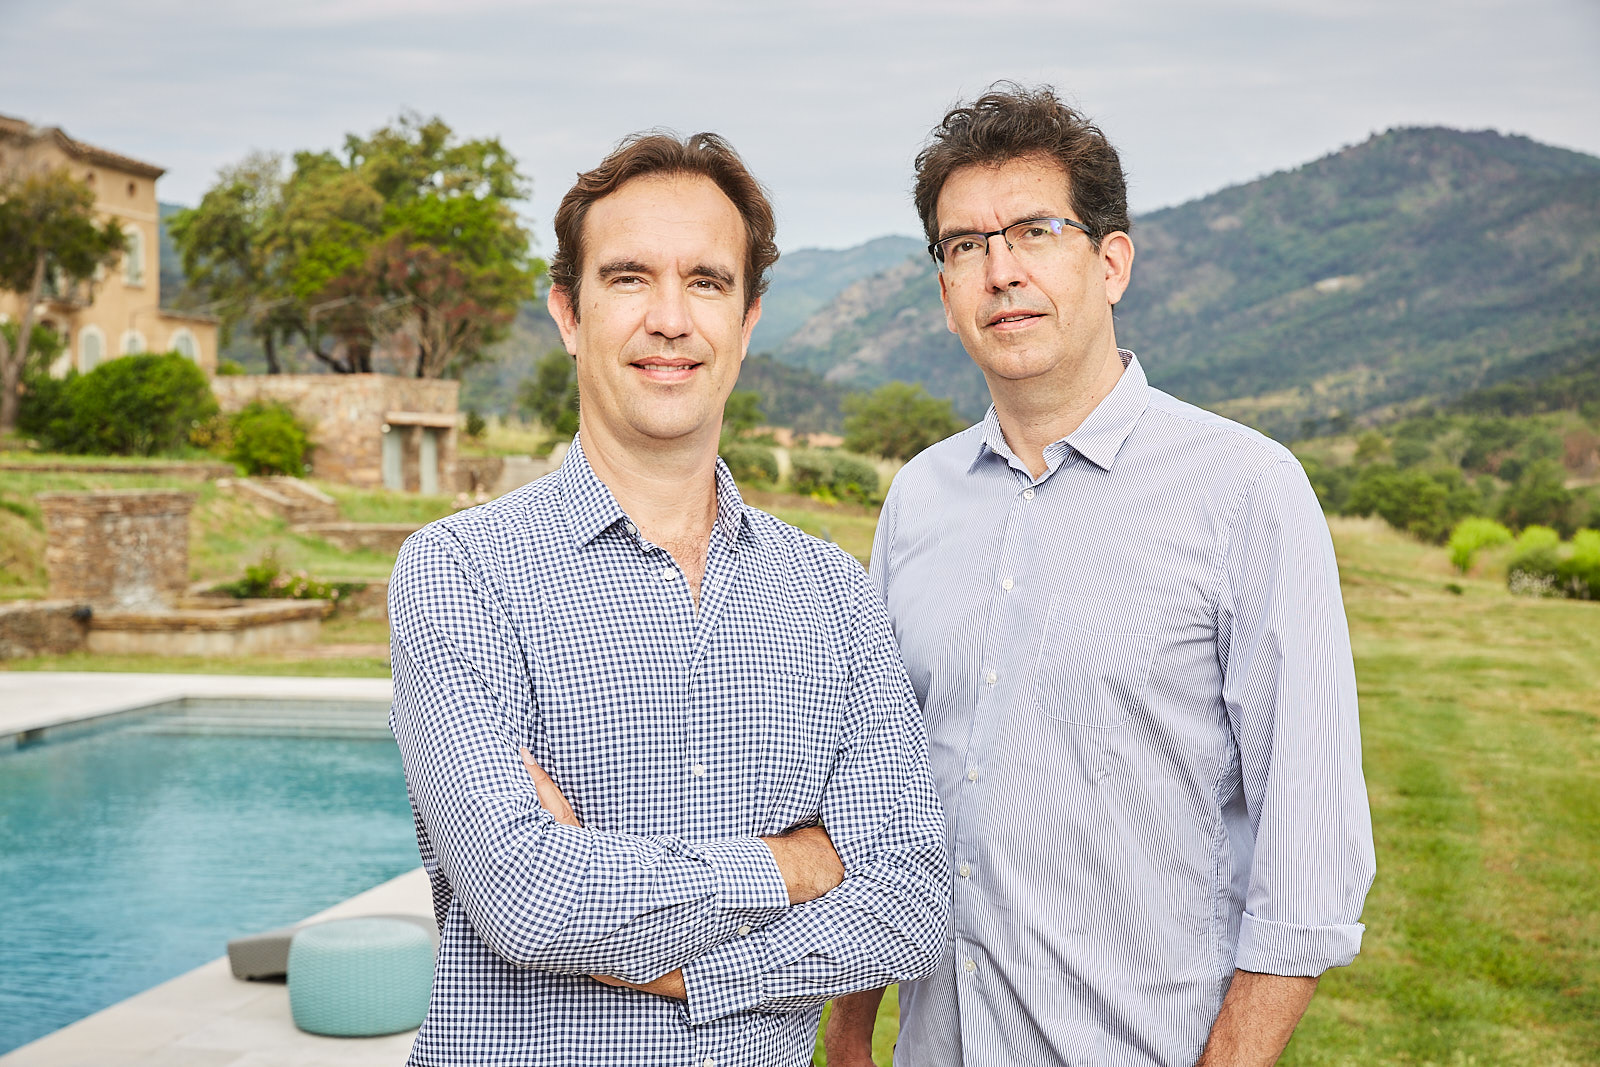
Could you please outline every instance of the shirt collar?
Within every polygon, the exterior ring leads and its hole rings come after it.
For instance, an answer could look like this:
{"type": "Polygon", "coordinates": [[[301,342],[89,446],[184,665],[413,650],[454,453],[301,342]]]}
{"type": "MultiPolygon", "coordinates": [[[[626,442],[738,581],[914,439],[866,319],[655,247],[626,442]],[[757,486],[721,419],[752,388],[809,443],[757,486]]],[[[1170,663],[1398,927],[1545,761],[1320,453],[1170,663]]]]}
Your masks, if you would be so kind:
{"type": "MultiPolygon", "coordinates": [[[[1073,432],[1046,447],[1044,453],[1047,471],[1053,473],[1071,449],[1104,470],[1110,470],[1117,454],[1149,403],[1149,389],[1146,377],[1136,357],[1130,350],[1118,349],[1125,370],[1110,393],[1099,403],[1073,432]]],[[[995,407],[991,404],[984,421],[979,447],[969,471],[988,455],[992,454],[1021,469],[1021,465],[1004,437],[995,407]]]]}
{"type": "MultiPolygon", "coordinates": [[[[575,436],[558,472],[569,526],[577,545],[586,546],[601,533],[625,521],[627,517],[609,488],[594,472],[583,451],[580,438],[575,436]]],[[[716,464],[715,479],[717,498],[717,514],[713,529],[714,535],[722,537],[730,547],[736,547],[740,533],[746,526],[745,505],[730,472],[719,456],[716,464]]]]}

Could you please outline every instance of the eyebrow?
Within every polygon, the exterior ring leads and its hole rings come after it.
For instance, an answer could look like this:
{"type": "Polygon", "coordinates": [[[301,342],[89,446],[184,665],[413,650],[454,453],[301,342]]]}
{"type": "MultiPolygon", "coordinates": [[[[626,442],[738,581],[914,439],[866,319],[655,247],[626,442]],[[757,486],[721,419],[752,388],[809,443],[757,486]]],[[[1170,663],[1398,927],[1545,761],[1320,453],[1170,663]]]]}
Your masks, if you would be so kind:
{"type": "MultiPolygon", "coordinates": [[[[627,260],[618,260],[604,264],[597,268],[597,273],[600,278],[604,279],[620,275],[636,274],[650,276],[654,276],[654,271],[639,261],[627,260]]],[[[735,282],[735,274],[724,268],[706,264],[698,264],[688,271],[688,276],[692,278],[704,277],[717,281],[727,287],[732,287],[735,282]]]]}
{"type": "MultiPolygon", "coordinates": [[[[1042,208],[1038,210],[1018,215],[1011,221],[1004,224],[1002,230],[1022,222],[1043,218],[1065,217],[1056,215],[1052,209],[1042,208]]],[[[978,229],[951,227],[941,231],[934,243],[938,244],[952,237],[960,235],[986,232],[978,229]]]]}

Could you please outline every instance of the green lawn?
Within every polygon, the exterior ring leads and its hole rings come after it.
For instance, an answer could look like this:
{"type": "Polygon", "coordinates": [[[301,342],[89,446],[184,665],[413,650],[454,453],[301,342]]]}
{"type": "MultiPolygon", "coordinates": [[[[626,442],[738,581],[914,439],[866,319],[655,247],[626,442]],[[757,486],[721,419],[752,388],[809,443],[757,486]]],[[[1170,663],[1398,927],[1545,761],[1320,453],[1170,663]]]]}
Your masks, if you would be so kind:
{"type": "MultiPolygon", "coordinates": [[[[1452,572],[1442,548],[1419,544],[1371,520],[1334,519],[1334,530],[1360,685],[1366,773],[1374,818],[1379,870],[1366,910],[1364,950],[1354,966],[1328,974],[1283,1062],[1290,1065],[1427,1065],[1471,1067],[1600,1064],[1600,672],[1600,603],[1514,598],[1504,590],[1502,553],[1489,554],[1473,577],[1452,572]]],[[[286,565],[323,577],[380,577],[394,560],[371,553],[343,553],[316,539],[301,537],[211,485],[150,476],[5,472],[0,478],[0,597],[43,595],[42,540],[33,491],[139,485],[185,487],[200,492],[191,538],[191,564],[196,579],[230,579],[271,546],[286,565]]],[[[383,624],[335,617],[327,623],[316,659],[303,655],[233,660],[74,656],[6,662],[8,669],[198,671],[224,673],[384,676],[383,624]]],[[[869,511],[753,492],[752,502],[866,560],[875,520],[869,511]]],[[[424,521],[449,501],[338,490],[342,505],[370,520],[424,521]]],[[[880,1062],[886,1063],[896,1026],[894,999],[887,998],[878,1036],[880,1062]]]]}

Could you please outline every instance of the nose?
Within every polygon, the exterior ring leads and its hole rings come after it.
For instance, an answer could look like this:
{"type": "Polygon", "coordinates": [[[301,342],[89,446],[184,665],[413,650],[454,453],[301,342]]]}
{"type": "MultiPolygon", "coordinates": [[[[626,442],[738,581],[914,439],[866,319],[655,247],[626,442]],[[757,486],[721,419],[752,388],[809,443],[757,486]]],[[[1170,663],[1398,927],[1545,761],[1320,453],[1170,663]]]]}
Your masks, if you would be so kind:
{"type": "Polygon", "coordinates": [[[1020,261],[1002,234],[989,238],[985,260],[985,278],[987,287],[994,291],[1000,291],[1009,288],[1024,285],[1027,277],[1020,261]]]}
{"type": "Polygon", "coordinates": [[[645,324],[648,333],[670,340],[688,336],[693,330],[693,324],[689,309],[687,295],[681,287],[669,284],[653,287],[645,324]]]}

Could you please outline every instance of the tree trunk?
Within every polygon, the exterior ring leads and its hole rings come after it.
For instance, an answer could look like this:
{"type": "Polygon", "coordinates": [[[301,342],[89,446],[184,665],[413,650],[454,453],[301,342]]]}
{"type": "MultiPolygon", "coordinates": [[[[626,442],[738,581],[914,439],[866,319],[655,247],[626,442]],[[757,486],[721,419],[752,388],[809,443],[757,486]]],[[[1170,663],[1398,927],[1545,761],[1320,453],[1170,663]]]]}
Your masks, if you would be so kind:
{"type": "Polygon", "coordinates": [[[17,342],[0,368],[0,433],[11,433],[15,430],[20,404],[20,387],[22,372],[29,350],[36,308],[42,293],[46,271],[46,256],[42,251],[37,258],[30,288],[26,296],[18,329],[17,342]]]}
{"type": "Polygon", "coordinates": [[[261,336],[267,365],[267,374],[272,375],[277,375],[282,373],[276,352],[276,343],[275,332],[270,328],[261,336]]]}

